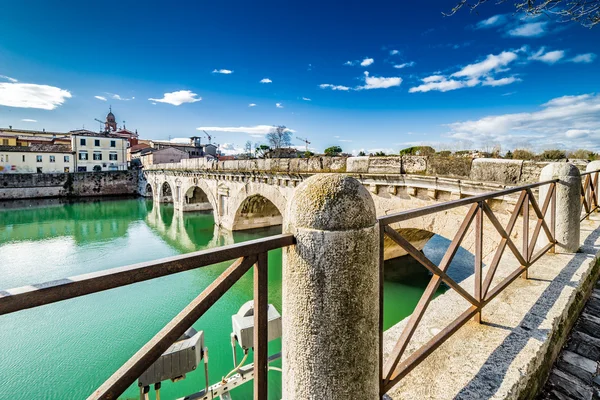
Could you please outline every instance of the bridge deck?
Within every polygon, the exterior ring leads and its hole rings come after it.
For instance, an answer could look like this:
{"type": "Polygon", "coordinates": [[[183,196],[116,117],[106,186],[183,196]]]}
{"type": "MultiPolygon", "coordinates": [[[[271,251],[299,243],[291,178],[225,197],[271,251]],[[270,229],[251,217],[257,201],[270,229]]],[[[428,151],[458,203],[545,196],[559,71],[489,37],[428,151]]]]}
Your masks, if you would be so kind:
{"type": "Polygon", "coordinates": [[[595,399],[600,395],[600,373],[599,369],[600,359],[600,282],[597,282],[591,296],[582,312],[552,370],[542,393],[539,397],[540,400],[595,399]]]}
{"type": "MultiPolygon", "coordinates": [[[[600,219],[596,213],[591,220],[581,222],[581,251],[575,254],[548,254],[530,268],[529,280],[518,279],[483,309],[481,325],[473,321],[468,323],[387,393],[393,399],[505,399],[534,398],[543,386],[552,366],[549,361],[555,359],[598,277],[599,270],[597,257],[600,253],[600,219]]],[[[468,308],[468,303],[454,291],[450,290],[432,301],[407,351],[407,356],[446,326],[454,318],[468,308]]],[[[384,358],[389,354],[407,321],[405,319],[384,333],[384,358]]],[[[502,279],[519,264],[509,251],[498,268],[496,279],[502,279]]],[[[461,285],[468,290],[473,287],[473,276],[462,281],[461,285]]]]}

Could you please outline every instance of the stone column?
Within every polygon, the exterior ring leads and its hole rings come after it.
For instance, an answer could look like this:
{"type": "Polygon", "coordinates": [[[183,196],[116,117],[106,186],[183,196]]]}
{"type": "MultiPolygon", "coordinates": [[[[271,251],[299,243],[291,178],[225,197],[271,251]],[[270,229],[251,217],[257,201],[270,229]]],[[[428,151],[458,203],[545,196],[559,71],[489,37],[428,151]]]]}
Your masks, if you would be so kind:
{"type": "MultiPolygon", "coordinates": [[[[558,179],[556,187],[556,205],[555,228],[555,236],[557,241],[556,252],[565,253],[572,253],[577,251],[580,246],[581,178],[579,170],[573,164],[561,162],[547,164],[542,170],[540,176],[540,181],[545,181],[554,179],[558,179]]],[[[541,208],[548,193],[549,185],[540,186],[540,199],[539,203],[541,208]]],[[[540,235],[542,243],[548,243],[546,236],[543,232],[540,235]]],[[[548,209],[548,216],[552,210],[548,209]]]]}
{"type": "Polygon", "coordinates": [[[287,400],[327,399],[331,400],[354,399],[376,400],[379,394],[379,266],[379,233],[373,199],[361,183],[353,178],[339,174],[316,174],[298,186],[288,206],[284,230],[295,235],[298,244],[284,249],[283,262],[283,336],[282,340],[283,362],[283,398],[287,400]]]}

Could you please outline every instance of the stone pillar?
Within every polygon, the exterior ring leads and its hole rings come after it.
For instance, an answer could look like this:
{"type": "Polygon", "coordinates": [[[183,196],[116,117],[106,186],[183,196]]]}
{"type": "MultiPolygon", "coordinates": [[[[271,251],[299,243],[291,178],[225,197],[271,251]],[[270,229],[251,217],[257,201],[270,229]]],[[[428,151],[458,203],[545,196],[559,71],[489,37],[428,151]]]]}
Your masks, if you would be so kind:
{"type": "Polygon", "coordinates": [[[379,233],[373,199],[361,183],[353,178],[339,174],[316,174],[298,186],[288,206],[284,231],[295,235],[297,244],[283,250],[283,336],[282,340],[283,362],[283,398],[287,400],[327,399],[331,400],[354,399],[376,400],[379,394],[379,260],[379,233]]]}
{"type": "MultiPolygon", "coordinates": [[[[577,251],[580,246],[581,180],[579,169],[572,164],[561,162],[547,164],[542,170],[540,176],[540,181],[545,181],[555,179],[560,179],[556,186],[556,205],[555,228],[555,236],[557,241],[556,252],[567,253],[572,253],[577,251]]],[[[539,203],[541,208],[548,193],[549,185],[540,186],[540,199],[539,203]]],[[[543,232],[540,235],[542,242],[548,243],[546,236],[543,232]]],[[[550,215],[550,208],[547,215],[550,215]]]]}

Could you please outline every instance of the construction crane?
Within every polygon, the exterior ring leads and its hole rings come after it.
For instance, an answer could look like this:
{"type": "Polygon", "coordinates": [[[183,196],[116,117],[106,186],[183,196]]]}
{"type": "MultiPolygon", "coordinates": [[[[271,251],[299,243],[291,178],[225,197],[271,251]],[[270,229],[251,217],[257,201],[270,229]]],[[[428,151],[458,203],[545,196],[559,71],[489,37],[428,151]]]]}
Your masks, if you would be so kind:
{"type": "Polygon", "coordinates": [[[203,131],[206,136],[208,140],[209,145],[210,144],[212,139],[215,137],[210,135],[205,131],[203,129],[203,131]]]}
{"type": "Polygon", "coordinates": [[[308,152],[308,145],[312,143],[306,139],[298,137],[296,137],[296,139],[301,141],[305,143],[306,147],[306,151],[308,152]]]}
{"type": "Polygon", "coordinates": [[[102,127],[104,124],[105,126],[105,122],[100,120],[100,119],[95,118],[93,119],[101,124],[100,127],[100,132],[103,132],[104,131],[102,127]]]}

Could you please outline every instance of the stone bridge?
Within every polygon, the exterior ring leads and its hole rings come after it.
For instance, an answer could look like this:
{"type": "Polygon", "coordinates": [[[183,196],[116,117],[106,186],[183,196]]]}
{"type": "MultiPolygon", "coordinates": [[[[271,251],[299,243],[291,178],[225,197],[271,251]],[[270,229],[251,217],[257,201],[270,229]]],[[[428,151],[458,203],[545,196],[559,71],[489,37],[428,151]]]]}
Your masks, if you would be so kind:
{"type": "MultiPolygon", "coordinates": [[[[304,159],[277,159],[210,162],[203,159],[184,160],[180,163],[151,165],[144,172],[147,182],[145,195],[153,198],[155,203],[173,203],[177,212],[212,210],[216,226],[227,231],[243,230],[283,224],[286,219],[286,209],[295,189],[303,181],[316,173],[337,172],[353,176],[367,187],[373,198],[378,216],[394,213],[479,194],[500,190],[508,186],[537,182],[541,168],[547,164],[510,160],[482,159],[471,161],[467,170],[462,159],[448,161],[449,166],[441,168],[439,159],[434,169],[426,167],[432,160],[425,157],[404,157],[359,157],[345,158],[331,157],[304,159]],[[430,176],[427,172],[446,172],[447,176],[430,176]]],[[[421,250],[434,233],[450,239],[468,210],[461,208],[399,223],[393,226],[421,250]]],[[[506,223],[517,199],[516,195],[496,200],[492,206],[501,221],[506,223]]],[[[385,243],[385,259],[394,258],[407,254],[390,240],[385,243]]],[[[486,236],[495,238],[485,248],[494,249],[501,238],[494,234],[494,228],[489,224],[484,228],[490,231],[486,236]]],[[[462,245],[468,251],[472,251],[473,241],[468,239],[462,245]]],[[[517,225],[515,232],[521,232],[517,225]]]]}

